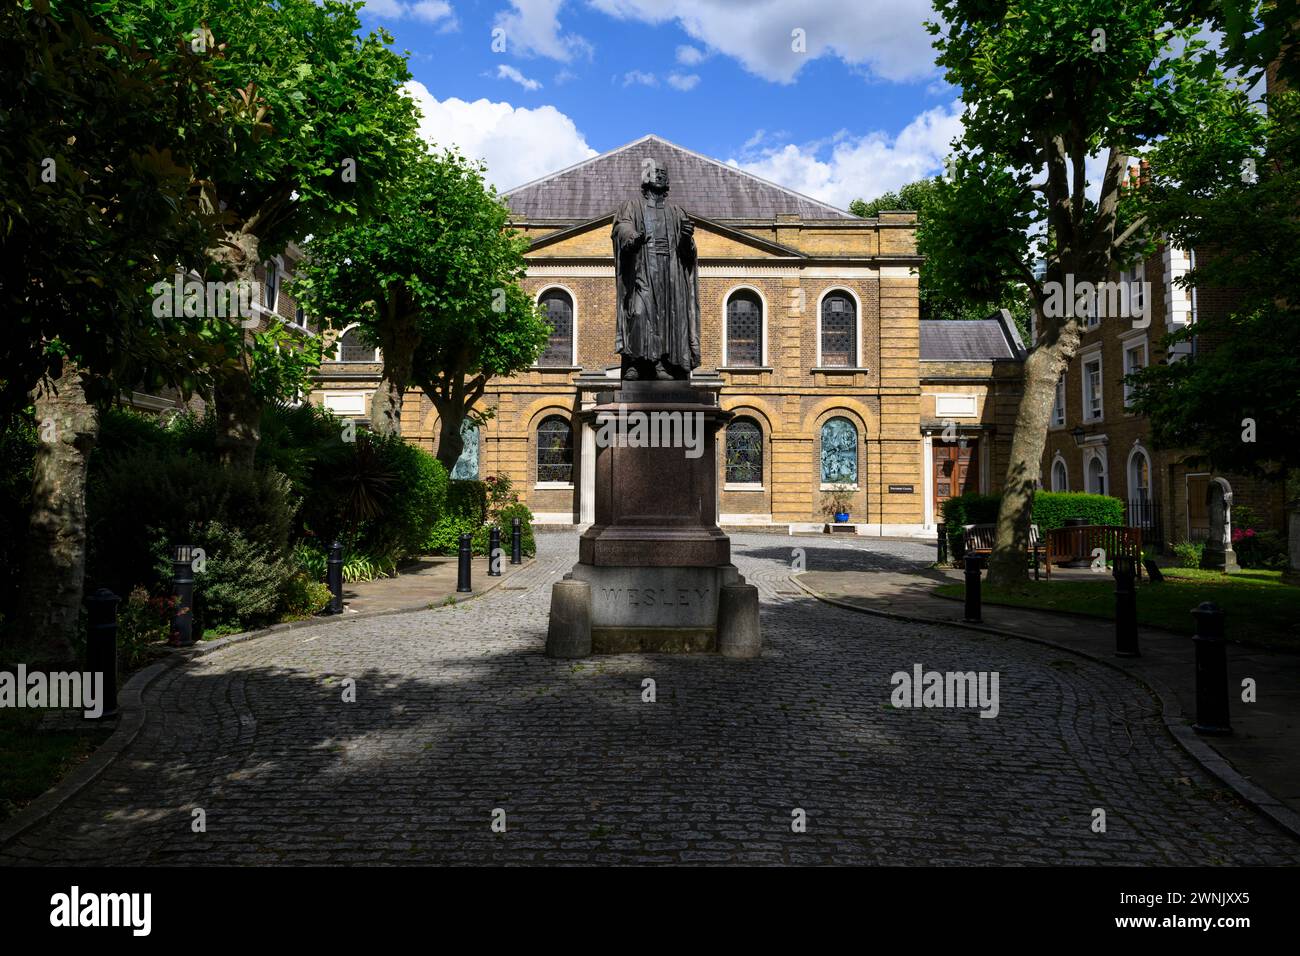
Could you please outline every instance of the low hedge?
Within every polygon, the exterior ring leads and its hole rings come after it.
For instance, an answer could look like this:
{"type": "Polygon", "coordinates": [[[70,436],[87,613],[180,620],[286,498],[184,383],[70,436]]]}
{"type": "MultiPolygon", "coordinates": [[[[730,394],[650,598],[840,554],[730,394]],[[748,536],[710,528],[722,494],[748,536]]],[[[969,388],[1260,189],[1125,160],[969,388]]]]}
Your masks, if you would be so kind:
{"type": "MultiPolygon", "coordinates": [[[[1068,518],[1082,518],[1090,525],[1123,526],[1125,519],[1125,503],[1120,499],[1103,495],[1069,492],[1053,492],[1039,491],[1034,496],[1032,522],[1038,525],[1041,533],[1062,527],[1068,518]]],[[[942,512],[948,535],[950,554],[958,558],[963,554],[962,526],[969,524],[996,524],[1002,495],[968,493],[943,502],[942,512]]]]}

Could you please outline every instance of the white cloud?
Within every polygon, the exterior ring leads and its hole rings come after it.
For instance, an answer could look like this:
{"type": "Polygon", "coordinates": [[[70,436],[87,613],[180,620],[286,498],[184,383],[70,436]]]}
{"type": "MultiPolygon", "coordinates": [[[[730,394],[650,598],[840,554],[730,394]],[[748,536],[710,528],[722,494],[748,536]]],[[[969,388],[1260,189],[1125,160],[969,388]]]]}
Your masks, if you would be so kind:
{"type": "Polygon", "coordinates": [[[676,49],[676,61],[683,66],[692,66],[697,65],[705,59],[705,54],[697,48],[689,45],[679,45],[676,49]]]}
{"type": "Polygon", "coordinates": [[[700,77],[695,74],[691,74],[671,73],[667,78],[667,83],[673,88],[684,92],[692,90],[700,82],[700,77]]]}
{"type": "Polygon", "coordinates": [[[499,64],[497,71],[497,78],[502,79],[508,79],[520,85],[525,89],[529,91],[534,91],[542,87],[541,82],[527,77],[514,67],[504,64],[499,64]]]}
{"type": "Polygon", "coordinates": [[[633,85],[658,86],[658,80],[654,73],[647,72],[639,70],[633,70],[623,74],[623,86],[633,85]]]}
{"type": "MultiPolygon", "coordinates": [[[[825,139],[801,145],[790,144],[760,149],[757,156],[727,160],[732,165],[843,209],[855,198],[869,199],[940,171],[951,140],[961,134],[961,103],[955,102],[946,107],[936,107],[918,116],[893,138],[879,131],[856,137],[842,131],[825,139]]],[[[765,136],[760,129],[748,143],[762,142],[765,136]]]]}
{"type": "Polygon", "coordinates": [[[580,35],[562,32],[558,19],[559,11],[566,0],[510,0],[511,10],[498,12],[493,23],[505,32],[508,53],[526,55],[539,55],[569,63],[576,56],[590,56],[593,51],[592,45],[580,35]]]}
{"type": "Polygon", "coordinates": [[[913,80],[934,74],[934,51],[922,21],[935,16],[929,0],[805,0],[796,6],[787,0],[749,0],[741,10],[736,0],[587,0],[590,5],[614,17],[658,24],[676,20],[687,34],[707,47],[737,59],[747,70],[771,81],[790,83],[805,64],[824,55],[836,56],[850,64],[864,67],[881,78],[894,81],[913,80]],[[804,30],[806,53],[793,51],[792,31],[804,30]]]}
{"type": "Polygon", "coordinates": [[[421,110],[420,134],[427,142],[440,147],[458,146],[465,155],[487,162],[487,180],[501,189],[517,186],[596,155],[569,117],[549,105],[531,109],[485,99],[469,102],[455,98],[438,101],[419,81],[409,81],[403,88],[421,110]]]}
{"type": "Polygon", "coordinates": [[[455,29],[458,25],[452,6],[445,0],[416,0],[416,2],[404,3],[399,0],[367,0],[362,12],[386,19],[402,19],[408,17],[430,23],[441,23],[443,31],[455,29]]]}

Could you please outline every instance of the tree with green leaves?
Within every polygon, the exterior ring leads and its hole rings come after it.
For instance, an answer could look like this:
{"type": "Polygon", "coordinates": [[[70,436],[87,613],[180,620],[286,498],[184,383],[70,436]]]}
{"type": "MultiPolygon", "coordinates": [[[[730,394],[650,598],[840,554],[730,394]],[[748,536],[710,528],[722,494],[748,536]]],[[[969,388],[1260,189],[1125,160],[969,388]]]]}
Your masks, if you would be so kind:
{"type": "Polygon", "coordinates": [[[550,328],[518,283],[525,270],[526,240],[508,228],[508,211],[484,180],[481,166],[450,150],[439,155],[413,155],[373,216],[314,239],[294,283],[295,293],[305,305],[337,327],[356,323],[365,337],[383,350],[383,374],[369,408],[372,428],[383,434],[399,434],[402,402],[409,385],[421,386],[440,415],[438,458],[450,472],[462,450],[461,426],[466,417],[483,415],[475,407],[491,377],[510,375],[532,364],[545,346],[550,328]]]}
{"type": "MultiPolygon", "coordinates": [[[[994,310],[1005,308],[1010,312],[1023,338],[1028,339],[1029,299],[1027,290],[1020,283],[1008,283],[1001,290],[1001,296],[991,301],[945,295],[937,287],[931,262],[920,269],[918,293],[921,319],[950,320],[973,320],[987,318],[994,310]]],[[[926,230],[941,227],[929,215],[932,200],[939,188],[940,180],[936,177],[919,180],[905,185],[896,192],[890,191],[871,201],[853,200],[848,210],[861,217],[873,217],[886,210],[913,211],[917,213],[918,242],[923,243],[926,230]]]]}
{"type": "Polygon", "coordinates": [[[1015,586],[1026,579],[1031,511],[1056,383],[1077,351],[1090,285],[1094,286],[1147,249],[1151,223],[1120,208],[1121,184],[1129,157],[1160,139],[1200,127],[1199,113],[1226,84],[1204,42],[1194,39],[1201,22],[1190,15],[1174,19],[1170,3],[1138,0],[1120,6],[1101,0],[935,0],[939,21],[929,24],[948,82],[962,90],[964,133],[934,200],[930,219],[940,227],[929,232],[921,250],[933,265],[937,287],[950,296],[994,300],[1012,283],[1023,283],[1031,293],[1037,335],[1024,364],[1024,385],[1011,446],[989,576],[997,586],[1015,586]],[[1104,157],[1096,198],[1089,195],[1086,165],[1092,156],[1104,157]],[[1034,263],[1045,260],[1045,276],[1035,276],[1034,263]],[[1076,301],[1065,301],[1065,290],[1076,290],[1076,301]]]}
{"type": "Polygon", "coordinates": [[[86,529],[85,492],[87,458],[98,437],[97,405],[113,400],[124,386],[148,380],[182,386],[212,354],[189,318],[154,314],[149,288],[181,264],[201,263],[211,224],[191,200],[192,161],[182,129],[220,141],[222,125],[201,105],[176,94],[180,87],[202,88],[210,81],[204,62],[182,55],[165,64],[111,35],[103,15],[82,5],[35,0],[28,6],[6,5],[0,15],[0,288],[6,315],[6,334],[0,341],[0,418],[6,431],[25,418],[30,406],[37,438],[20,604],[5,639],[9,649],[45,663],[70,659],[81,605],[86,529]]]}
{"type": "MultiPolygon", "coordinates": [[[[184,91],[205,101],[226,120],[226,143],[204,152],[196,162],[194,184],[204,208],[219,219],[220,232],[208,255],[223,278],[253,284],[257,267],[291,242],[351,221],[369,209],[412,147],[417,123],[413,105],[399,88],[410,77],[404,58],[390,49],[392,38],[384,31],[362,34],[357,12],[361,4],[339,0],[280,0],[272,5],[260,0],[109,0],[115,29],[163,61],[191,55],[205,56],[216,82],[184,91]]],[[[242,322],[217,322],[209,333],[235,341],[235,358],[213,371],[223,462],[249,467],[253,463],[264,396],[258,392],[256,365],[259,354],[268,362],[281,352],[271,343],[259,350],[242,322]]]]}
{"type": "Polygon", "coordinates": [[[1300,284],[1300,93],[1278,90],[1267,96],[1266,109],[1256,108],[1244,85],[1224,90],[1203,115],[1206,129],[1162,141],[1151,149],[1151,181],[1132,198],[1146,216],[1161,224],[1170,241],[1198,252],[1193,268],[1182,281],[1190,287],[1233,289],[1235,304],[1231,310],[1203,310],[1194,323],[1171,334],[1167,346],[1195,341],[1195,351],[1177,360],[1149,366],[1133,377],[1135,408],[1151,419],[1153,441],[1160,447],[1195,449],[1214,469],[1278,479],[1300,466],[1300,303],[1295,296],[1300,284]]]}

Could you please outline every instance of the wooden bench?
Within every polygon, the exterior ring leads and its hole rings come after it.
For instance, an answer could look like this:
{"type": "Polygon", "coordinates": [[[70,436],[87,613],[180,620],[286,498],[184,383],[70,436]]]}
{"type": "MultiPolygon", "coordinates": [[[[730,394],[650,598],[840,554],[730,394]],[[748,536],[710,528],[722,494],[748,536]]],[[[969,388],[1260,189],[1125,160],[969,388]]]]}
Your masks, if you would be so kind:
{"type": "MultiPolygon", "coordinates": [[[[963,526],[963,555],[972,554],[986,558],[992,551],[996,535],[996,524],[972,524],[963,526]]],[[[1035,580],[1038,579],[1040,558],[1043,554],[1042,541],[1037,524],[1031,524],[1029,546],[1027,553],[1033,558],[1035,580]]]]}
{"type": "Polygon", "coordinates": [[[1104,552],[1105,560],[1109,561],[1119,554],[1134,558],[1137,580],[1141,581],[1142,569],[1142,529],[1133,527],[1084,525],[1049,530],[1047,537],[1045,561],[1047,576],[1051,578],[1051,568],[1053,563],[1061,564],[1078,559],[1091,561],[1095,550],[1100,549],[1104,552]]]}

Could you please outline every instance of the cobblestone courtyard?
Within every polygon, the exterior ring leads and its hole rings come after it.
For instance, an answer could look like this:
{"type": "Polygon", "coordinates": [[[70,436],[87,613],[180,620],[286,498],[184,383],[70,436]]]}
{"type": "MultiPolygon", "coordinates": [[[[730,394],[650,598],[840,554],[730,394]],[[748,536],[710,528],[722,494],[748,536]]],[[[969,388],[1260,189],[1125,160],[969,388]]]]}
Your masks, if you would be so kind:
{"type": "Polygon", "coordinates": [[[539,560],[481,599],[437,610],[329,623],[257,638],[165,672],[146,692],[147,722],[137,739],[94,783],[0,853],[0,862],[192,864],[327,863],[846,863],[887,864],[1029,863],[1278,864],[1300,862],[1300,843],[1241,803],[1178,748],[1163,727],[1154,698],[1118,671],[1045,646],[973,632],[896,622],[826,605],[800,594],[788,579],[792,547],[805,547],[808,567],[905,569],[932,561],[932,549],[919,543],[733,535],[734,562],[761,590],[765,651],[760,661],[635,656],[562,663],[543,656],[550,585],[577,557],[574,534],[539,534],[539,560]],[[893,709],[890,675],[919,663],[927,670],[1000,672],[1000,713],[982,720],[977,709],[893,709]],[[1094,807],[1106,810],[1106,833],[1091,831],[1094,807]],[[792,832],[794,809],[806,811],[806,832],[792,832]],[[654,679],[657,700],[643,702],[643,679],[654,679]],[[191,831],[196,807],[206,814],[206,832],[191,831]],[[356,681],[356,703],[342,702],[347,678],[356,681]],[[505,812],[506,833],[490,828],[497,807],[505,812]]]}

